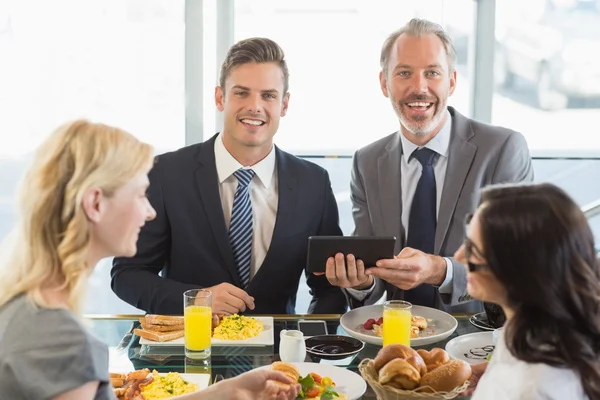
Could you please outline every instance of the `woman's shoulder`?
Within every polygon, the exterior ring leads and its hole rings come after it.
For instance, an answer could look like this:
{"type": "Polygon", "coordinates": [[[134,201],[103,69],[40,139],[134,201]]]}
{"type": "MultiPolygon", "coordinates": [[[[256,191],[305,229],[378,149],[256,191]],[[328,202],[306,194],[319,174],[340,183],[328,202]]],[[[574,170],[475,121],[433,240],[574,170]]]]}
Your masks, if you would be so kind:
{"type": "Polygon", "coordinates": [[[4,332],[0,336],[0,342],[8,346],[0,346],[9,352],[17,352],[25,349],[29,350],[42,347],[57,346],[64,344],[77,345],[88,341],[87,333],[77,318],[67,309],[52,309],[39,307],[34,304],[25,296],[19,296],[0,309],[0,332],[4,332]]]}

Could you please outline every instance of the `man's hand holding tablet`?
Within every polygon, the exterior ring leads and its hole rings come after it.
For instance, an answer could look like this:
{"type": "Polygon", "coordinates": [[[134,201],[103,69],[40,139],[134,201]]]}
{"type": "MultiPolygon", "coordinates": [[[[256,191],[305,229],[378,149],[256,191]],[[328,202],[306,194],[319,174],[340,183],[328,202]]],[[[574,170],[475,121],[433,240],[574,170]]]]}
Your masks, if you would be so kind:
{"type": "Polygon", "coordinates": [[[374,267],[378,260],[394,258],[395,237],[309,237],[308,271],[318,275],[325,274],[328,280],[332,285],[344,288],[366,289],[372,286],[374,277],[365,273],[367,269],[374,267]]]}

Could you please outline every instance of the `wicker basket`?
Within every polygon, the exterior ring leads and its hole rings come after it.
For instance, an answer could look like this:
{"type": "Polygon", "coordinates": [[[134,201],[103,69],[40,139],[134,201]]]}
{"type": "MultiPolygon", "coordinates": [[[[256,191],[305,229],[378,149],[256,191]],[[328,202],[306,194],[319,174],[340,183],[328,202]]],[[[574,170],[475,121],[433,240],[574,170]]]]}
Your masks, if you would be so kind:
{"type": "Polygon", "coordinates": [[[393,387],[385,385],[381,385],[378,381],[378,375],[370,359],[367,358],[362,360],[359,365],[359,370],[362,376],[376,393],[379,400],[414,400],[437,399],[454,399],[462,392],[467,389],[469,385],[469,381],[467,381],[461,386],[456,388],[450,392],[439,392],[429,393],[419,392],[425,388],[418,388],[414,390],[405,390],[397,389],[393,387]]]}

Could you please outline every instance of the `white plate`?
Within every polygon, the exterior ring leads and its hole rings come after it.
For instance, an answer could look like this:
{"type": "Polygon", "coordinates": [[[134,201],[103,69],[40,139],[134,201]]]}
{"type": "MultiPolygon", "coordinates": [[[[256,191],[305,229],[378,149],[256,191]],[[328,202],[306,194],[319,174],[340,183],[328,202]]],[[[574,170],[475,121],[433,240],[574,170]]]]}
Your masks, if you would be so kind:
{"type": "Polygon", "coordinates": [[[477,332],[479,333],[466,334],[455,338],[451,340],[446,344],[445,349],[451,358],[465,361],[471,364],[476,364],[487,360],[487,356],[493,353],[495,347],[493,337],[493,332],[477,332]]]}
{"type": "MultiPolygon", "coordinates": [[[[185,380],[189,382],[194,383],[198,385],[198,391],[202,390],[208,387],[210,382],[211,374],[204,374],[182,373],[178,374],[185,380]]],[[[183,397],[188,394],[174,397],[171,399],[178,399],[183,397]]],[[[162,372],[161,375],[165,375],[162,372]]]]}
{"type": "MultiPolygon", "coordinates": [[[[350,370],[338,367],[334,365],[304,362],[292,362],[298,369],[301,377],[304,377],[311,372],[317,373],[323,377],[326,376],[330,377],[336,385],[335,387],[335,391],[345,394],[350,400],[355,400],[360,398],[365,393],[367,386],[365,380],[358,374],[350,370]]],[[[258,368],[261,369],[265,369],[270,368],[270,365],[258,368]]]]}
{"type": "MultiPolygon", "coordinates": [[[[445,339],[453,333],[458,325],[457,320],[451,315],[442,311],[428,307],[413,305],[411,311],[414,316],[420,316],[426,319],[428,324],[428,328],[420,333],[420,337],[411,339],[411,346],[421,346],[438,342],[445,339]]],[[[383,345],[383,339],[375,334],[372,330],[365,330],[362,325],[370,318],[377,319],[383,315],[383,305],[372,305],[354,309],[348,312],[341,317],[340,322],[343,328],[349,335],[365,342],[381,346],[383,345]]]]}
{"type": "MultiPolygon", "coordinates": [[[[194,383],[198,385],[198,389],[196,392],[204,389],[208,387],[210,382],[211,375],[209,374],[182,373],[178,374],[185,380],[191,383],[194,383]]],[[[174,397],[168,399],[171,400],[180,399],[190,395],[189,392],[188,394],[181,395],[174,397]]],[[[159,375],[164,376],[167,374],[165,373],[159,373],[159,375]]],[[[124,372],[125,374],[128,372],[124,372]]]]}
{"type": "MultiPolygon", "coordinates": [[[[226,340],[211,338],[211,345],[216,346],[265,346],[274,345],[273,321],[273,317],[254,317],[254,318],[263,322],[264,329],[258,336],[243,340],[226,340]]],[[[139,345],[160,346],[184,346],[185,344],[184,337],[183,337],[169,341],[161,342],[152,341],[144,338],[140,338],[139,345]]]]}

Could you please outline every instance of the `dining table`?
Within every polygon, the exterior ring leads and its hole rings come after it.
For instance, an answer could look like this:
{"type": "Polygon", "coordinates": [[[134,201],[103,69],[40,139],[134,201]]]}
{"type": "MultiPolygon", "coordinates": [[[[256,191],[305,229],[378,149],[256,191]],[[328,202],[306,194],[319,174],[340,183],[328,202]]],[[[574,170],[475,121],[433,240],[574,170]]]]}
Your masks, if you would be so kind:
{"type": "MultiPolygon", "coordinates": [[[[298,320],[321,320],[326,322],[329,333],[349,336],[340,325],[341,314],[283,314],[268,315],[273,318],[274,341],[272,345],[244,347],[240,346],[212,346],[210,357],[202,360],[186,358],[184,346],[151,346],[140,343],[140,338],[132,332],[139,327],[141,315],[130,314],[116,315],[96,314],[92,315],[84,315],[84,320],[89,329],[109,347],[109,371],[114,372],[125,372],[147,368],[161,373],[172,372],[200,374],[208,374],[210,383],[236,376],[246,371],[269,365],[275,361],[279,361],[279,339],[281,330],[293,330],[298,328],[298,320]]],[[[364,348],[356,354],[340,360],[330,360],[314,358],[308,353],[304,362],[326,363],[355,372],[360,375],[358,364],[365,358],[374,359],[382,346],[366,343],[364,348]]],[[[452,314],[458,322],[456,330],[447,338],[438,342],[413,348],[421,348],[429,350],[435,347],[444,348],[447,342],[458,336],[481,331],[469,322],[470,314],[452,314]]],[[[377,399],[375,392],[367,385],[366,391],[360,398],[366,400],[377,399]]],[[[470,398],[463,396],[456,399],[462,400],[470,398]]]]}

